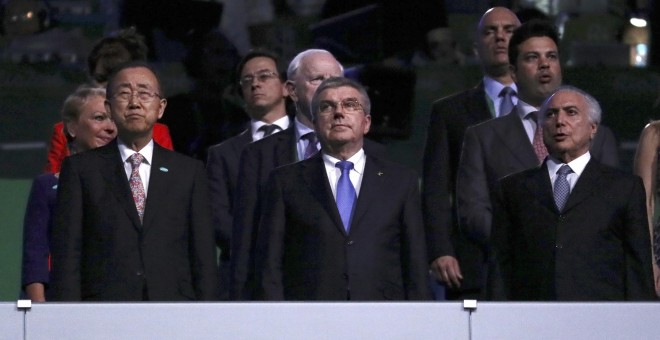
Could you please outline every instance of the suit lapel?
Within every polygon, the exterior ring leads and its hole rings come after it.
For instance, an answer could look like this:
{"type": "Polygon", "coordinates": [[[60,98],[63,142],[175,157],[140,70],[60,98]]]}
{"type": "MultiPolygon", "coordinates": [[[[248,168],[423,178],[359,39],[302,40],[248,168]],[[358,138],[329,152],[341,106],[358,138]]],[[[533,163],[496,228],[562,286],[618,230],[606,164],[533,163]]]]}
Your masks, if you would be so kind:
{"type": "Polygon", "coordinates": [[[500,124],[494,124],[495,132],[498,136],[501,142],[502,147],[508,149],[513,156],[522,164],[522,168],[527,168],[539,165],[536,155],[527,135],[521,120],[518,116],[516,111],[514,109],[514,112],[506,116],[497,119],[501,120],[500,124]]]}
{"type": "Polygon", "coordinates": [[[551,182],[548,174],[548,170],[545,162],[543,165],[537,168],[527,182],[527,187],[530,192],[530,197],[533,197],[539,201],[540,205],[544,206],[555,213],[559,213],[555,205],[551,182]]]}
{"type": "Polygon", "coordinates": [[[331,189],[325,168],[324,162],[320,152],[313,156],[308,160],[301,162],[304,167],[302,173],[305,184],[311,191],[314,197],[324,208],[338,230],[344,234],[346,233],[331,189]],[[319,182],[324,183],[321,186],[319,182]]]}
{"type": "Polygon", "coordinates": [[[297,161],[297,152],[296,145],[295,128],[293,124],[287,129],[279,133],[275,134],[272,138],[277,138],[275,153],[275,167],[283,165],[292,163],[297,161]]]}
{"type": "Polygon", "coordinates": [[[382,198],[387,196],[387,185],[384,184],[387,179],[396,180],[393,178],[389,178],[388,173],[384,170],[379,162],[373,158],[367,156],[359,195],[351,223],[351,230],[359,226],[361,221],[365,216],[370,205],[382,198]]]}
{"type": "Polygon", "coordinates": [[[592,157],[583,171],[570,194],[564,208],[565,213],[589,197],[595,192],[594,189],[600,181],[600,172],[597,164],[593,157],[592,157]]]}
{"type": "Polygon", "coordinates": [[[473,116],[473,122],[481,122],[493,118],[494,114],[489,107],[487,96],[484,85],[482,80],[472,91],[471,98],[472,99],[467,101],[466,105],[468,108],[467,113],[473,116]]]}
{"type": "Polygon", "coordinates": [[[169,161],[170,155],[161,147],[154,142],[154,149],[150,173],[149,186],[147,194],[147,198],[142,226],[145,231],[149,228],[157,212],[167,208],[161,206],[167,196],[169,188],[169,177],[173,175],[170,173],[173,169],[169,161]]]}
{"type": "Polygon", "coordinates": [[[106,165],[101,168],[102,175],[108,182],[109,186],[116,196],[118,201],[137,230],[141,230],[142,228],[130,187],[122,159],[116,141],[114,141],[105,146],[102,154],[106,165]]]}

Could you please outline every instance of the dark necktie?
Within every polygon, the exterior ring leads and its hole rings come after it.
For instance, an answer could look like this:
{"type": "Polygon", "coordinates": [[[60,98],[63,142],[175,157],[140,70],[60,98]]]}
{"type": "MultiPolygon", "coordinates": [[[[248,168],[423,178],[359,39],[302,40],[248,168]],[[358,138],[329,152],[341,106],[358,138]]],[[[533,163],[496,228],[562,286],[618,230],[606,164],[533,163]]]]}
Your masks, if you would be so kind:
{"type": "Polygon", "coordinates": [[[145,192],[143,184],[140,175],[139,171],[139,167],[143,160],[143,156],[139,153],[135,153],[128,158],[131,164],[132,170],[129,182],[132,194],[137,210],[141,222],[142,222],[144,213],[145,205],[145,192]]]}
{"type": "Polygon", "coordinates": [[[275,124],[272,124],[268,125],[264,125],[259,128],[259,131],[263,131],[263,138],[267,137],[274,133],[279,127],[275,124]]]}
{"type": "Polygon", "coordinates": [[[501,90],[499,95],[502,99],[499,109],[499,116],[503,116],[509,114],[512,110],[514,106],[512,98],[516,92],[511,87],[507,86],[501,90]]]}
{"type": "Polygon", "coordinates": [[[539,163],[543,162],[548,154],[547,149],[543,141],[543,130],[538,115],[538,111],[528,113],[536,123],[536,127],[534,135],[532,144],[539,163]]]}
{"type": "Polygon", "coordinates": [[[304,159],[307,159],[313,155],[318,151],[317,146],[317,140],[316,136],[314,132],[310,132],[302,136],[304,139],[308,140],[308,143],[303,156],[304,159]]]}
{"type": "Polygon", "coordinates": [[[346,232],[348,232],[350,228],[350,222],[354,204],[357,198],[355,189],[350,179],[350,172],[354,166],[353,162],[345,161],[339,161],[335,166],[341,169],[341,175],[337,183],[336,203],[346,232]]]}
{"type": "Polygon", "coordinates": [[[557,176],[555,180],[553,191],[554,199],[557,207],[560,212],[562,211],[567,201],[570,194],[570,186],[567,180],[567,175],[573,172],[571,168],[568,165],[564,164],[559,169],[557,172],[557,176]]]}

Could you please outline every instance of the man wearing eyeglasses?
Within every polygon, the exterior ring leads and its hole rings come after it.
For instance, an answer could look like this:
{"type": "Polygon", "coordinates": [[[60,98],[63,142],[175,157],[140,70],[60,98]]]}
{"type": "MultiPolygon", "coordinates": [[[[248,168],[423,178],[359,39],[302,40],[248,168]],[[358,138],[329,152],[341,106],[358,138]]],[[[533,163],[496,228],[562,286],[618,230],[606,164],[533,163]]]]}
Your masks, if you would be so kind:
{"type": "Polygon", "coordinates": [[[242,59],[237,68],[238,80],[240,91],[246,106],[246,111],[250,118],[250,127],[240,134],[210,148],[208,152],[207,166],[210,182],[210,188],[216,243],[220,250],[221,299],[226,301],[229,297],[230,245],[233,218],[233,205],[237,187],[240,156],[243,149],[248,144],[288,128],[290,124],[290,119],[287,115],[285,101],[288,95],[283,79],[278,70],[278,58],[273,54],[264,50],[253,50],[242,59]]]}
{"type": "Polygon", "coordinates": [[[106,109],[116,123],[118,134],[116,139],[103,147],[66,158],[61,170],[57,205],[52,233],[52,269],[51,287],[54,301],[169,301],[214,300],[218,298],[218,278],[206,173],[201,162],[165,149],[153,141],[153,126],[162,115],[167,104],[155,73],[147,64],[135,62],[119,67],[107,85],[106,109]]]}
{"type": "Polygon", "coordinates": [[[364,147],[364,136],[371,126],[370,103],[366,90],[357,83],[346,78],[336,77],[322,81],[311,100],[311,109],[315,129],[321,144],[321,151],[308,159],[273,170],[265,190],[264,208],[260,221],[257,245],[257,269],[260,279],[260,289],[265,300],[343,301],[423,300],[431,298],[427,278],[426,250],[417,176],[409,169],[378,157],[364,147]]]}
{"type": "MultiPolygon", "coordinates": [[[[242,154],[239,169],[238,187],[236,193],[231,248],[231,273],[230,298],[236,300],[250,300],[254,298],[253,292],[256,287],[254,276],[254,261],[256,236],[261,212],[263,191],[270,172],[277,167],[308,158],[317,152],[319,144],[312,121],[310,105],[313,94],[323,80],[343,75],[343,67],[330,52],[318,49],[310,49],[302,52],[293,58],[288,67],[286,86],[296,109],[294,121],[289,129],[245,146],[242,154]]],[[[380,155],[386,154],[383,146],[366,140],[365,149],[380,155]]]]}

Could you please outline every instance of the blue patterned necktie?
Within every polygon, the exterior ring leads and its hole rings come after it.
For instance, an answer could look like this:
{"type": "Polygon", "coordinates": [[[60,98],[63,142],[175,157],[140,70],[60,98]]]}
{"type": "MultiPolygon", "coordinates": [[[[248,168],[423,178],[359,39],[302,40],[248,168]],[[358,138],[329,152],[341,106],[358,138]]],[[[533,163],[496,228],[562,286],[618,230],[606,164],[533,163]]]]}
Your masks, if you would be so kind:
{"type": "Polygon", "coordinates": [[[574,171],[567,165],[563,164],[557,172],[557,176],[555,180],[553,191],[554,199],[557,207],[560,212],[562,211],[566,203],[570,193],[570,186],[567,180],[566,176],[574,171]]]}
{"type": "Polygon", "coordinates": [[[354,204],[357,198],[355,189],[350,179],[350,172],[354,166],[353,162],[345,161],[338,161],[335,166],[341,169],[341,175],[337,183],[336,203],[346,232],[349,231],[352,212],[353,210],[354,204]]]}
{"type": "Polygon", "coordinates": [[[515,95],[515,89],[514,91],[511,87],[506,86],[502,90],[498,96],[503,98],[500,104],[499,111],[499,116],[504,116],[510,113],[512,110],[514,106],[512,98],[513,95],[515,95]]]}

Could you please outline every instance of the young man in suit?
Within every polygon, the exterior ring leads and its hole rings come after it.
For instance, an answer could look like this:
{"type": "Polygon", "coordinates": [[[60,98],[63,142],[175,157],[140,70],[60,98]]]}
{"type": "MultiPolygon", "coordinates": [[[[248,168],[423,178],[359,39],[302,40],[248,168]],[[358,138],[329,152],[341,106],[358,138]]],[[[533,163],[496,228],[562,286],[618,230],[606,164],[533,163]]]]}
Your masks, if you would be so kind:
{"type": "Polygon", "coordinates": [[[506,86],[515,91],[511,97],[511,105],[518,101],[515,95],[516,87],[509,71],[508,46],[513,30],[521,24],[513,12],[503,7],[494,7],[485,12],[477,27],[477,39],[475,43],[475,52],[482,66],[484,76],[482,81],[474,88],[443,98],[433,103],[424,156],[423,179],[423,204],[429,256],[433,276],[447,287],[446,298],[452,300],[479,297],[482,290],[484,253],[478,245],[465,238],[459,231],[456,208],[455,189],[456,175],[465,131],[468,127],[492,118],[508,114],[511,108],[503,104],[504,96],[498,96],[506,86]]]}
{"type": "Polygon", "coordinates": [[[218,279],[206,173],[201,162],[163,148],[153,141],[153,126],[163,113],[167,102],[163,96],[156,73],[146,64],[134,62],[119,67],[108,82],[106,106],[117,126],[117,138],[105,146],[67,158],[62,168],[52,238],[52,283],[53,299],[63,301],[168,301],[215,300],[218,296],[218,279]]]}
{"type": "Polygon", "coordinates": [[[423,225],[416,173],[394,163],[380,159],[363,148],[364,137],[371,125],[370,102],[364,87],[346,78],[330,78],[320,84],[311,102],[315,130],[321,143],[321,152],[306,160],[278,168],[272,172],[268,183],[258,235],[257,256],[257,267],[265,300],[313,300],[320,301],[415,300],[430,299],[430,294],[426,278],[427,267],[423,225]]]}
{"type": "MultiPolygon", "coordinates": [[[[539,108],[545,99],[562,84],[562,75],[559,57],[557,30],[551,22],[537,20],[530,20],[515,30],[510,41],[509,54],[512,75],[517,84],[519,99],[511,114],[493,119],[468,128],[465,133],[462,153],[460,158],[457,177],[457,205],[461,232],[467,237],[481,246],[486,255],[489,245],[492,217],[492,200],[495,186],[499,178],[541,164],[547,153],[542,142],[542,131],[536,122],[539,108]]],[[[602,125],[591,144],[591,154],[602,163],[614,166],[618,165],[618,147],[611,131],[602,125]]],[[[486,261],[482,265],[486,269],[486,261]]]]}
{"type": "Polygon", "coordinates": [[[489,289],[491,298],[500,300],[573,301],[632,301],[651,300],[655,299],[651,262],[651,247],[647,224],[644,187],[640,178],[600,163],[591,155],[590,145],[597,132],[601,118],[600,106],[594,98],[581,90],[571,87],[561,87],[540,108],[543,138],[549,154],[542,165],[502,178],[499,183],[494,213],[492,246],[493,252],[489,289]]]}
{"type": "Polygon", "coordinates": [[[233,223],[233,209],[237,186],[240,156],[242,151],[246,145],[275,133],[285,130],[290,126],[290,120],[286,110],[286,100],[288,92],[284,84],[283,76],[278,70],[278,58],[273,54],[264,50],[253,50],[242,59],[237,68],[238,79],[241,94],[246,104],[246,111],[250,118],[250,127],[240,134],[208,149],[207,171],[209,175],[211,200],[213,208],[213,221],[216,238],[216,243],[220,250],[221,298],[226,301],[229,297],[230,247],[231,232],[233,223]]]}

